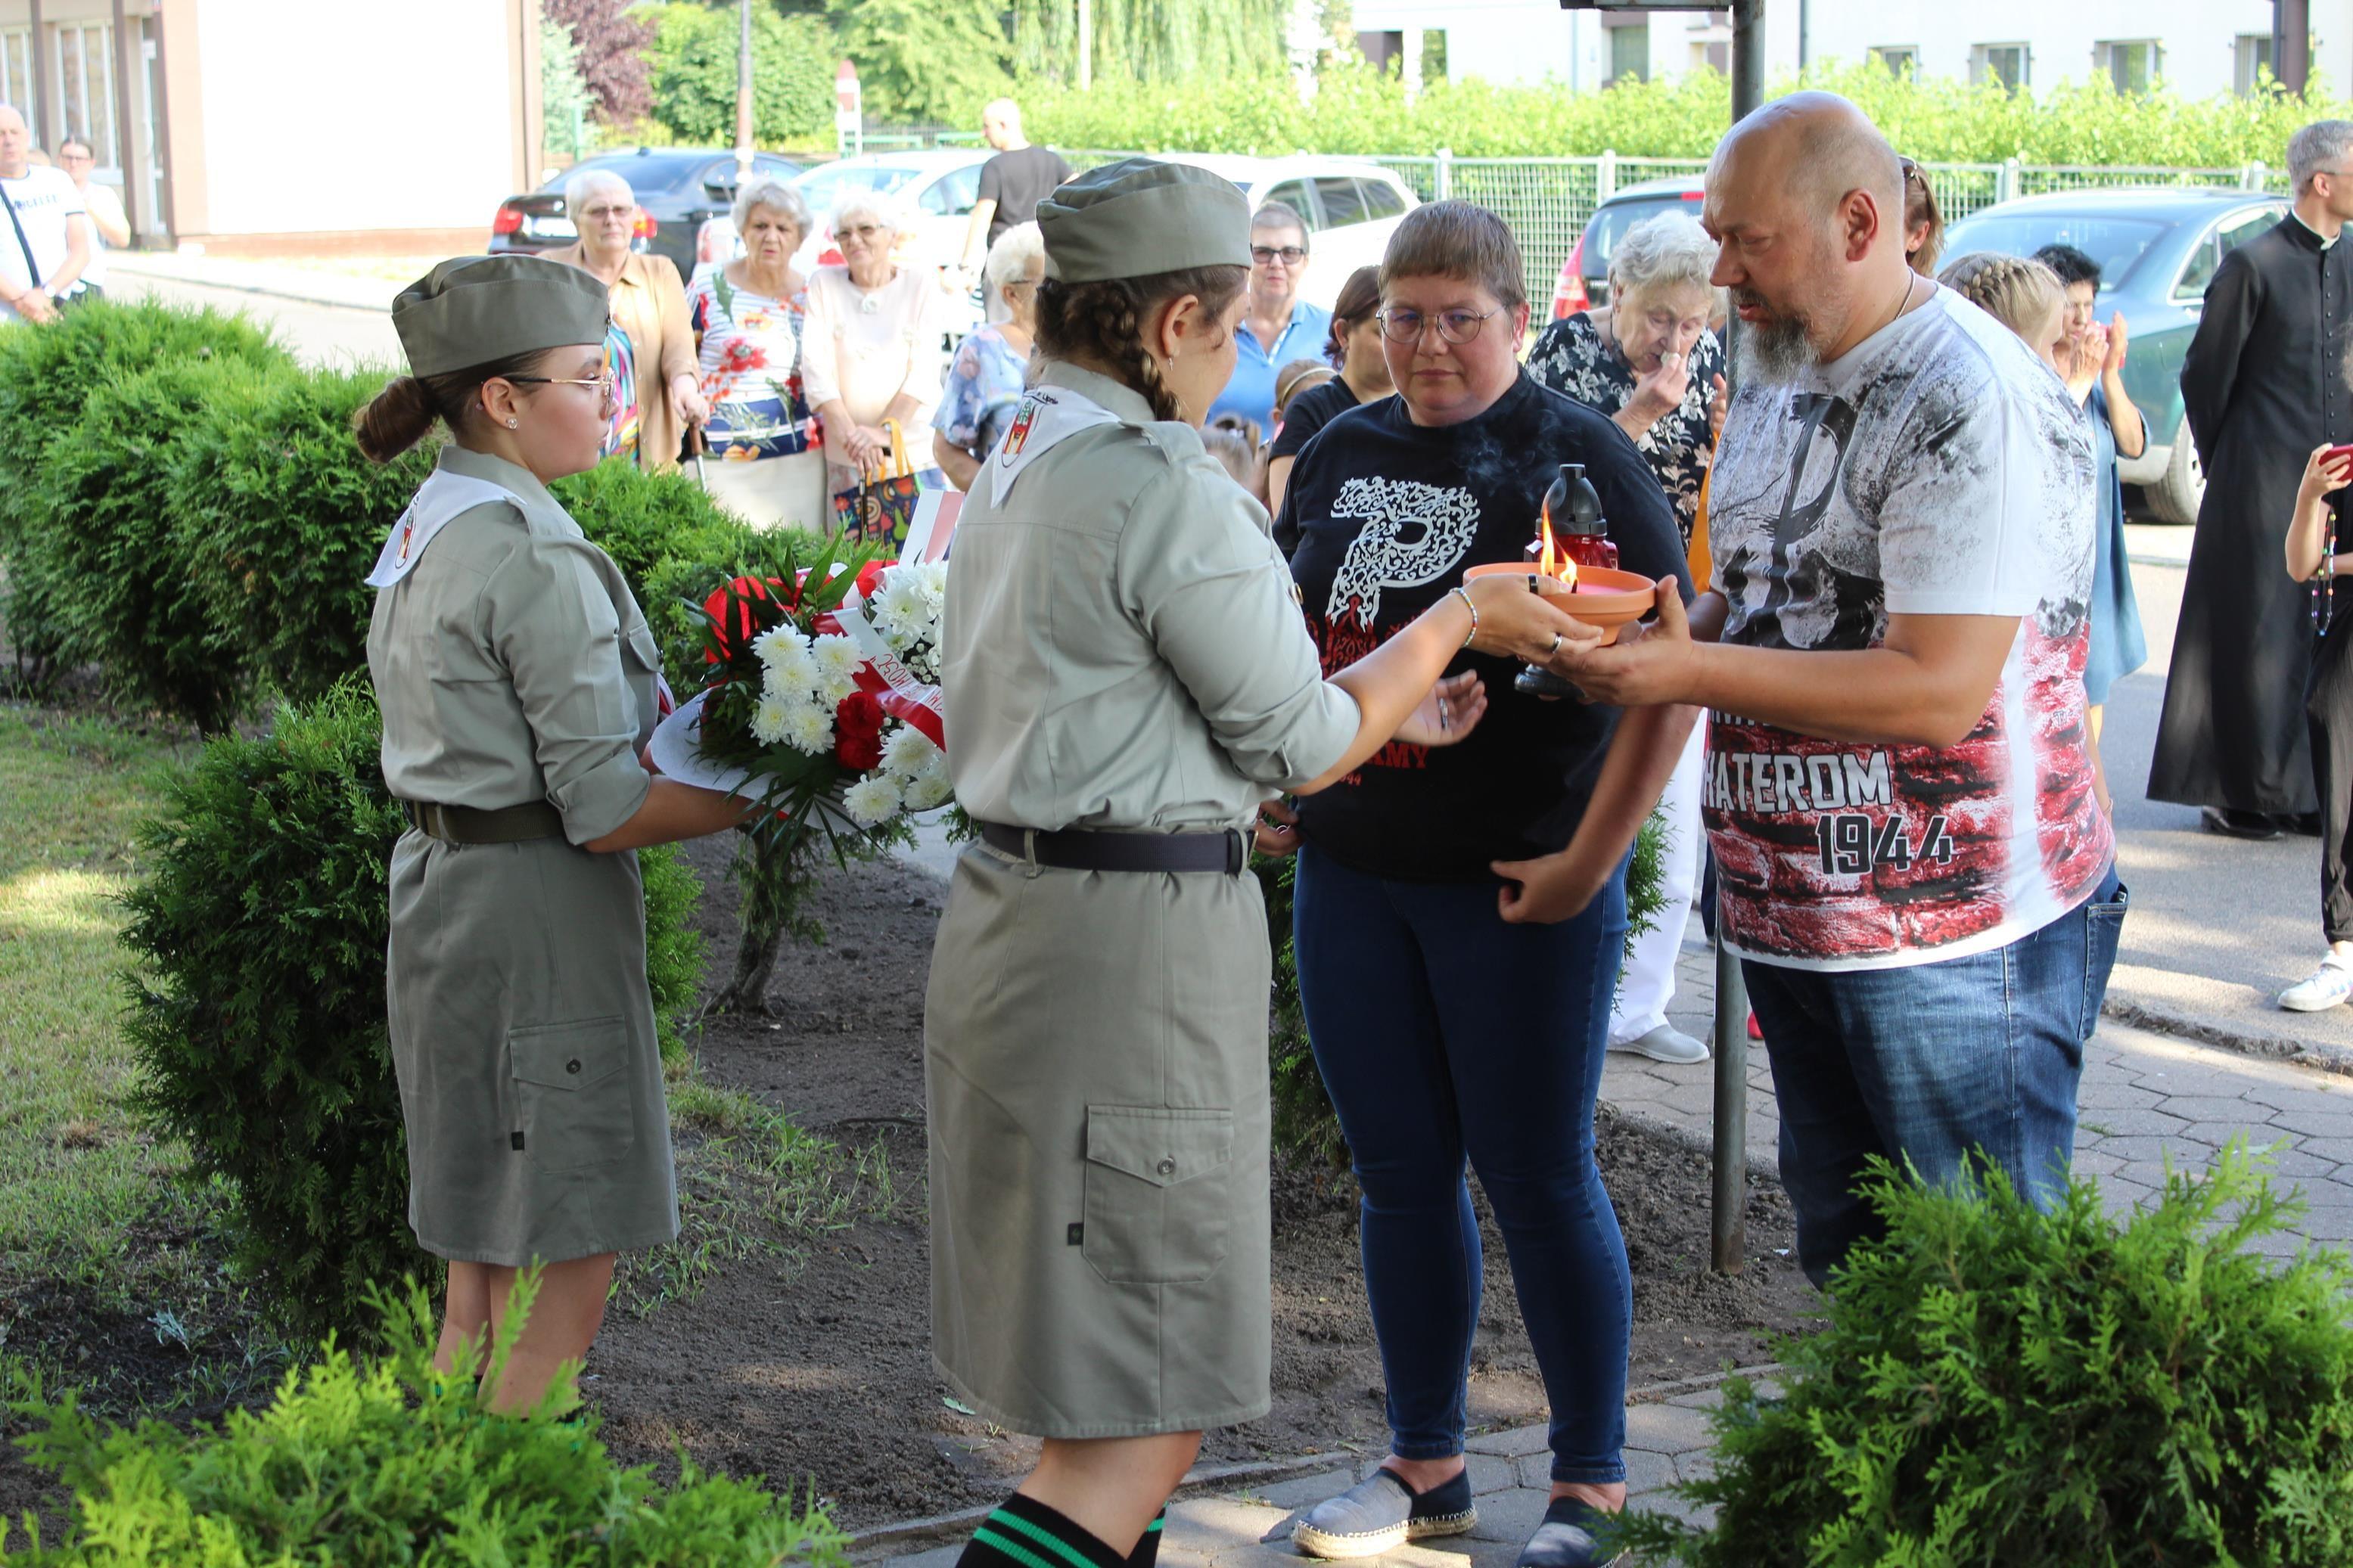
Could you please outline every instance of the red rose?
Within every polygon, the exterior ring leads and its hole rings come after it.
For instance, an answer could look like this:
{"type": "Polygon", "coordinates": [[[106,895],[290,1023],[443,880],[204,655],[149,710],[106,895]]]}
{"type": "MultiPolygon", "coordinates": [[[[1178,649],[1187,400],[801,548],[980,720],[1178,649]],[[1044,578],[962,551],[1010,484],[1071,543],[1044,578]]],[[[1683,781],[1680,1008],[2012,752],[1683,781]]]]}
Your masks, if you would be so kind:
{"type": "Polygon", "coordinates": [[[883,750],[881,737],[885,717],[881,705],[872,694],[862,690],[852,693],[839,704],[836,713],[836,759],[845,766],[863,772],[881,764],[883,750]]]}

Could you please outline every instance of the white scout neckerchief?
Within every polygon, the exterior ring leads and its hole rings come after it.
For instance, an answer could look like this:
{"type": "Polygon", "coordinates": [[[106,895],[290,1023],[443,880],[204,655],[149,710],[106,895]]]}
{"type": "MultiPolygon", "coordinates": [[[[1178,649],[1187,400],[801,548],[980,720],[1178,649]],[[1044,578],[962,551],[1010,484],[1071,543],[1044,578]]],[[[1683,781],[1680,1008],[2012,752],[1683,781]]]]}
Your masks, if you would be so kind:
{"type": "Polygon", "coordinates": [[[424,482],[393,528],[366,584],[380,590],[396,584],[413,568],[430,542],[449,521],[476,506],[505,499],[522,507],[522,499],[500,485],[438,468],[424,482]]]}
{"type": "Polygon", "coordinates": [[[993,502],[1002,506],[1023,470],[1038,457],[1071,436],[1095,426],[1123,423],[1119,416],[1068,387],[1040,387],[1025,392],[1011,425],[994,453],[991,467],[993,502]]]}

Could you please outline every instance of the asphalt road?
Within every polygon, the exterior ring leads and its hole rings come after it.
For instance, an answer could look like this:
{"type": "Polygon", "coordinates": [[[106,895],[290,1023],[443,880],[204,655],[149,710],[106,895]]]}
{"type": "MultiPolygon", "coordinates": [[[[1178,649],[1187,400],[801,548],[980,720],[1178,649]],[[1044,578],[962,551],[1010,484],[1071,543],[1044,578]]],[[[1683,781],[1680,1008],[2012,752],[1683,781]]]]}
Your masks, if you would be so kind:
{"type": "MultiPolygon", "coordinates": [[[[2134,899],[2110,994],[2174,1018],[2200,1022],[2235,1036],[2310,1041],[2353,1053],[2353,1007],[2316,1016],[2282,1013],[2271,1001],[2278,990],[2308,973],[2325,949],[2318,930],[2317,840],[2297,837],[2263,845],[2226,839],[2201,831],[2195,810],[2147,801],[2146,787],[2182,588],[2190,530],[2137,524],[2130,529],[2134,579],[2151,649],[2148,664],[2116,686],[2107,713],[2103,751],[2117,806],[2122,868],[2134,899]]],[[[306,363],[397,363],[397,342],[385,314],[171,279],[117,276],[116,290],[249,312],[274,324],[306,363]]],[[[944,846],[933,845],[927,858],[944,870],[944,846]]]]}

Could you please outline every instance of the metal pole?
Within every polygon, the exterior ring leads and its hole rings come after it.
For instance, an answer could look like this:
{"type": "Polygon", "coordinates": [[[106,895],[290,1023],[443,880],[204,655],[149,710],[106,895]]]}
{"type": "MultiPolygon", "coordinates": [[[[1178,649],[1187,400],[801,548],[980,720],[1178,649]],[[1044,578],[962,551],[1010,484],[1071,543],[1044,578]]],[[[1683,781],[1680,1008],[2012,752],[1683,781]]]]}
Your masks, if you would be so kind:
{"type": "Polygon", "coordinates": [[[735,147],[739,180],[749,181],[754,163],[753,29],[751,0],[739,0],[739,50],[735,147]]]}
{"type": "MultiPolygon", "coordinates": [[[[1745,1216],[1746,1193],[1747,1001],[1739,961],[1725,944],[1720,881],[1716,928],[1712,1128],[1711,1261],[1715,1272],[1736,1273],[1744,1267],[1746,1244],[1745,1216]]],[[[1763,77],[1763,0],[1734,0],[1732,46],[1732,119],[1736,124],[1761,103],[1763,77]]],[[[1728,331],[1737,332],[1737,319],[1727,322],[1728,331]]],[[[1727,356],[1727,371],[1737,358],[1727,356]]]]}

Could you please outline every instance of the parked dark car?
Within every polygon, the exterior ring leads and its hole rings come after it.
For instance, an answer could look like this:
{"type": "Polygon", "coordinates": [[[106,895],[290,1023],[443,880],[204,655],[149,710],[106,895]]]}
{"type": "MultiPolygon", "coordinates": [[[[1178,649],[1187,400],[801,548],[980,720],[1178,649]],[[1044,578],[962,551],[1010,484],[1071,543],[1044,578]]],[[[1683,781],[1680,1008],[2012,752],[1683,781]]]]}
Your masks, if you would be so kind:
{"type": "Polygon", "coordinates": [[[1609,264],[1619,238],[1637,224],[1663,211],[1681,210],[1695,219],[1699,216],[1704,195],[1702,180],[1696,175],[1664,178],[1625,186],[1598,206],[1557,275],[1551,318],[1557,320],[1609,303],[1609,264]]]}
{"type": "MultiPolygon", "coordinates": [[[[733,152],[710,149],[645,148],[590,157],[558,174],[533,193],[508,197],[495,214],[489,247],[491,253],[543,251],[571,245],[578,234],[565,209],[563,193],[567,182],[583,170],[608,170],[628,182],[641,210],[634,248],[668,257],[686,279],[694,271],[696,236],[704,219],[729,209],[736,188],[737,166],[733,152]]],[[[806,165],[775,153],[755,153],[755,172],[790,180],[806,165]]]]}
{"type": "Polygon", "coordinates": [[[2079,191],[2021,198],[1990,206],[1954,224],[1947,236],[1947,259],[1981,251],[2029,256],[2045,244],[2064,243],[2083,250],[2101,265],[2104,275],[2094,310],[2103,321],[2120,309],[2126,318],[2130,341],[2122,379],[2147,422],[2148,447],[2141,458],[2120,460],[2119,471],[2126,483],[2142,487],[2146,509],[2158,521],[2194,523],[2205,482],[2189,434],[2184,426],[2180,378],[2184,357],[2201,314],[2203,294],[2224,254],[2275,226],[2290,205],[2284,197],[2242,189],[2141,188],[2079,191]]]}

